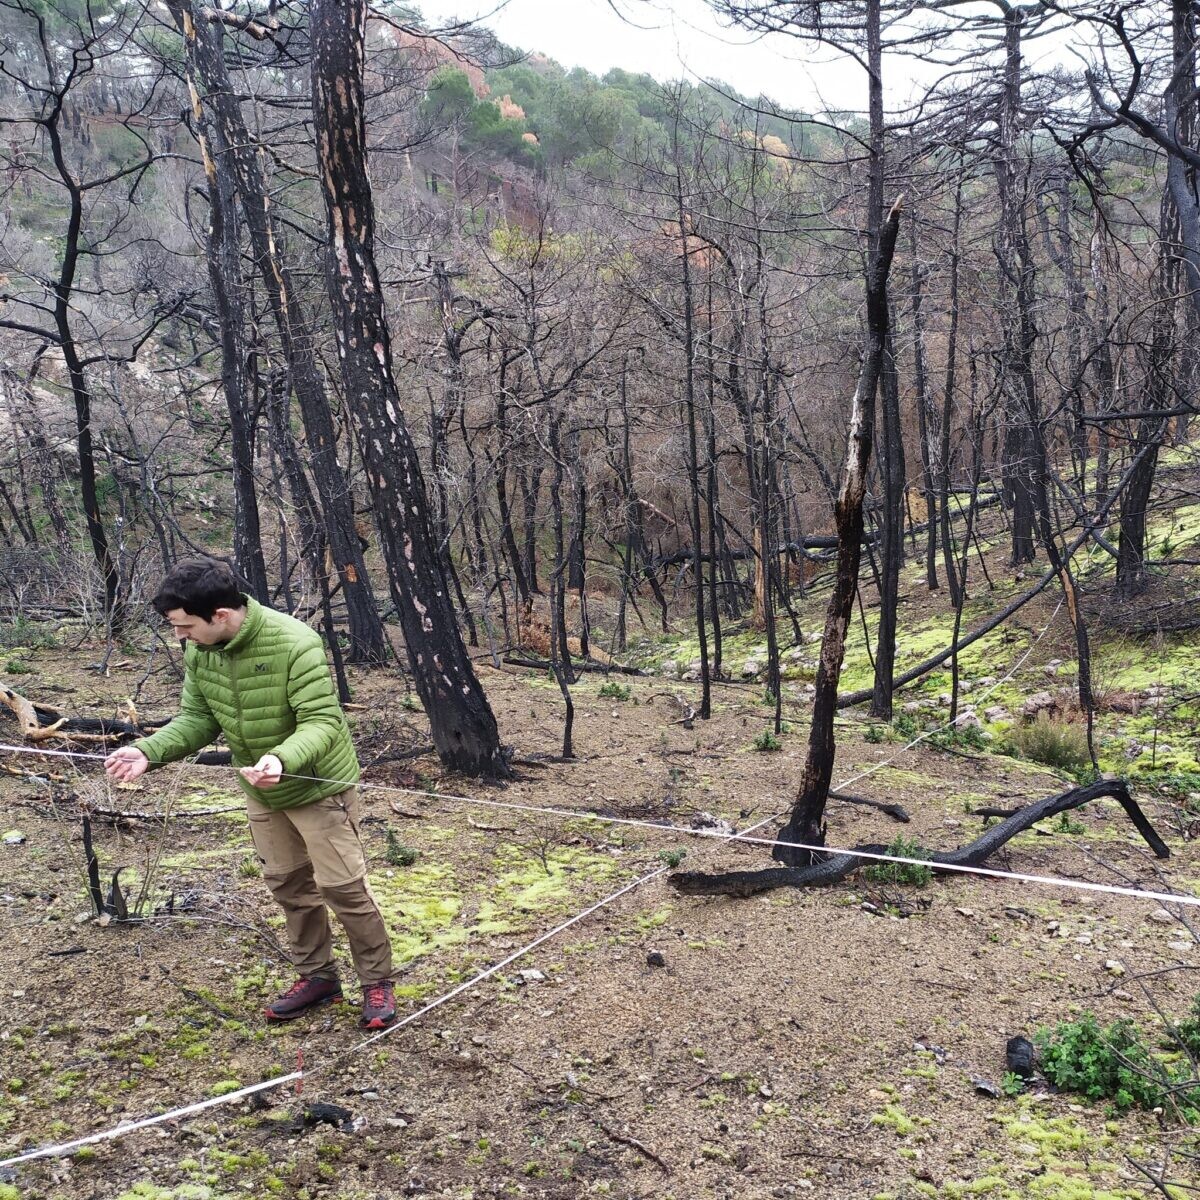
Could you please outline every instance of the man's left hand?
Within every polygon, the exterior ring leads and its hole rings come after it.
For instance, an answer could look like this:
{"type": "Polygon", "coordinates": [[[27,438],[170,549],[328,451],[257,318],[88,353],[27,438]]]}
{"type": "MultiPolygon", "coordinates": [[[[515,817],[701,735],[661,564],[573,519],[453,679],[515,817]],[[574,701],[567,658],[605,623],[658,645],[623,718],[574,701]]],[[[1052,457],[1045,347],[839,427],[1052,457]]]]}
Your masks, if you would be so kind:
{"type": "Polygon", "coordinates": [[[254,787],[262,789],[268,789],[279,783],[283,773],[283,764],[277,756],[272,754],[266,754],[254,766],[240,768],[240,774],[254,787]]]}

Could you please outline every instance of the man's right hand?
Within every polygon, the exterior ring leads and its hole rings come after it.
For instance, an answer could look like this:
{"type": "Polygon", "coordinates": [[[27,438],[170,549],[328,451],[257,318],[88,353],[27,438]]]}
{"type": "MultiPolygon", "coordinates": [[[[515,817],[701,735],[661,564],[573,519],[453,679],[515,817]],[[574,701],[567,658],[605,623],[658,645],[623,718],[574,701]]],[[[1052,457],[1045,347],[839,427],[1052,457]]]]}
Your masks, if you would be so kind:
{"type": "Polygon", "coordinates": [[[116,781],[127,783],[135,781],[145,773],[149,766],[149,760],[143,752],[133,747],[124,747],[116,750],[106,758],[104,766],[108,776],[116,781]]]}

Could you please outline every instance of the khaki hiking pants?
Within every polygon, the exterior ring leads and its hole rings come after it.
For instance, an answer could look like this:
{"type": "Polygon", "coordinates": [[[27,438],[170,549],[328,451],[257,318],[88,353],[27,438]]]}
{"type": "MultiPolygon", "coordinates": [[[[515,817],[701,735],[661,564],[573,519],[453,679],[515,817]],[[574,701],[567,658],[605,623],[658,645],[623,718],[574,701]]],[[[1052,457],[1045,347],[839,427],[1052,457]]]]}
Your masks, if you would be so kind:
{"type": "Polygon", "coordinates": [[[352,787],[336,795],[296,808],[275,811],[247,796],[247,806],[252,839],[268,888],[284,911],[293,964],[303,978],[337,979],[328,909],[332,909],[346,931],[356,971],[364,985],[394,978],[392,952],[382,915],[368,885],[365,855],[360,835],[357,789],[352,787]]]}

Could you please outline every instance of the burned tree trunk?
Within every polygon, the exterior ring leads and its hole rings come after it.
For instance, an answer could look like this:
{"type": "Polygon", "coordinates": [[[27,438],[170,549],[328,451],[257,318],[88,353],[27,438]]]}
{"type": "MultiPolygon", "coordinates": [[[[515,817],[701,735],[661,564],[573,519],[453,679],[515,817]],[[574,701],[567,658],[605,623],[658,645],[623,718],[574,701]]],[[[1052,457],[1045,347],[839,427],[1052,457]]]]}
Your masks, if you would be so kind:
{"type": "MultiPolygon", "coordinates": [[[[269,602],[269,588],[262,546],[260,520],[253,463],[254,434],[247,365],[246,318],[240,267],[240,241],[236,194],[227,160],[229,150],[219,129],[214,129],[210,114],[201,103],[195,78],[194,55],[188,57],[188,77],[196,136],[206,173],[210,214],[207,253],[208,272],[220,337],[222,388],[230,420],[231,456],[233,464],[234,520],[234,563],[253,596],[262,603],[269,602]]],[[[182,10],[176,17],[183,24],[182,10]]]]}
{"type": "Polygon", "coordinates": [[[266,293],[304,425],[311,468],[319,494],[325,538],[347,610],[351,661],[377,663],[387,661],[387,645],[355,528],[351,488],[337,457],[336,432],[312,340],[311,323],[282,252],[282,233],[276,223],[260,153],[248,129],[225,65],[221,23],[197,16],[192,0],[170,0],[168,6],[184,39],[193,103],[206,109],[215,133],[222,140],[223,153],[215,169],[233,174],[241,201],[252,254],[266,293]]]}
{"type": "MultiPolygon", "coordinates": [[[[848,628],[857,591],[863,529],[863,502],[873,434],[875,397],[883,365],[888,324],[887,282],[898,234],[901,206],[899,198],[879,231],[869,264],[867,282],[867,329],[863,362],[851,408],[846,455],[834,514],[839,541],[835,584],[829,603],[816,680],[811,730],[803,780],[791,816],[778,835],[780,839],[819,845],[824,841],[824,811],[828,796],[835,755],[834,721],[837,710],[837,693],[848,628]]],[[[773,856],[793,867],[808,863],[808,852],[777,846],[773,856]]]]}
{"type": "Polygon", "coordinates": [[[315,0],[311,7],[312,94],[318,169],[328,222],[327,280],[347,401],[355,417],[361,451],[382,538],[392,595],[398,612],[418,692],[429,717],[434,744],[444,765],[471,775],[507,776],[510,771],[494,717],[464,646],[431,531],[429,504],[417,454],[405,422],[393,371],[390,336],[384,317],[382,288],[375,260],[373,195],[367,174],[364,99],[366,0],[315,0]]]}

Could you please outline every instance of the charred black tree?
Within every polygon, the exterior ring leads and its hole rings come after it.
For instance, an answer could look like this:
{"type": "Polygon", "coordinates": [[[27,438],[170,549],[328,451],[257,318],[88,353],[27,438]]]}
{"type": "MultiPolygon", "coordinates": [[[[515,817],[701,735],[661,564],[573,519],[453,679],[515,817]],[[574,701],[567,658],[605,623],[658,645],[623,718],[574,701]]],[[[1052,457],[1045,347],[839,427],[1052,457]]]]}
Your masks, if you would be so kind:
{"type": "Polygon", "coordinates": [[[434,745],[444,765],[470,775],[509,776],[510,769],[493,714],[465,649],[431,530],[429,505],[418,457],[406,425],[393,372],[390,336],[384,317],[382,289],[375,260],[373,199],[366,167],[364,64],[367,6],[364,0],[314,0],[310,10],[312,96],[319,176],[327,215],[328,240],[327,279],[346,398],[353,414],[386,559],[392,595],[402,628],[417,689],[429,718],[434,745]]]}
{"type": "MultiPolygon", "coordinates": [[[[875,236],[867,272],[867,327],[863,359],[851,409],[846,452],[835,509],[835,521],[839,541],[834,589],[830,598],[817,673],[807,757],[800,791],[789,819],[777,835],[781,840],[817,845],[824,844],[824,817],[835,757],[834,722],[838,705],[837,693],[847,633],[857,592],[864,522],[863,503],[873,435],[875,398],[883,365],[888,324],[887,284],[900,223],[899,199],[875,236]]],[[[791,866],[803,866],[810,860],[809,851],[777,846],[773,856],[791,866]]]]}
{"type": "MultiPolygon", "coordinates": [[[[337,457],[337,434],[316,355],[311,322],[284,256],[282,230],[278,227],[258,146],[247,126],[225,62],[223,28],[220,22],[196,13],[192,0],[171,0],[168,5],[183,38],[194,107],[204,110],[223,151],[212,163],[218,174],[230,173],[240,197],[252,255],[268,301],[288,369],[288,381],[295,394],[306,434],[306,451],[316,485],[327,547],[346,607],[351,661],[370,663],[386,662],[387,645],[355,527],[352,490],[337,457]]],[[[318,575],[325,568],[319,560],[314,569],[318,575]]]]}

